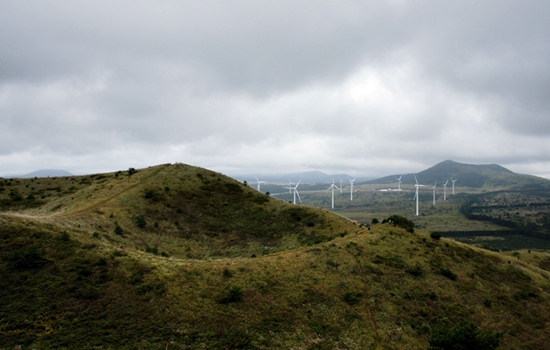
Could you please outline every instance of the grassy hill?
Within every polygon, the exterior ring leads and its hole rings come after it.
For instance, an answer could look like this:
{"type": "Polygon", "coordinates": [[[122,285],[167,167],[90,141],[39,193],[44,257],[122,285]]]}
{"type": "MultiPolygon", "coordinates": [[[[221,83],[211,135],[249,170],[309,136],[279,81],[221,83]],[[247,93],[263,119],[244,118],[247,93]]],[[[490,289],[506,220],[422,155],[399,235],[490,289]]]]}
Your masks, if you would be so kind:
{"type": "Polygon", "coordinates": [[[0,303],[0,349],[63,349],[204,349],[425,349],[437,339],[450,339],[457,334],[499,340],[502,349],[543,348],[550,340],[550,257],[534,251],[508,256],[448,240],[431,238],[429,233],[419,230],[412,231],[388,223],[366,227],[327,211],[276,200],[221,174],[182,164],[167,164],[140,170],[62,178],[0,180],[0,303]]]}
{"type": "MultiPolygon", "coordinates": [[[[440,188],[449,179],[448,188],[451,186],[450,178],[457,179],[456,185],[461,187],[478,188],[482,188],[488,190],[492,190],[505,188],[519,190],[529,190],[550,189],[550,181],[545,179],[530,175],[517,174],[497,164],[483,164],[479,165],[458,163],[451,160],[446,160],[416,174],[419,183],[432,186],[436,180],[440,188]]],[[[397,179],[400,175],[393,175],[365,182],[369,184],[397,184],[397,179]]],[[[412,174],[407,174],[402,177],[402,184],[414,184],[415,180],[412,174]]]]}

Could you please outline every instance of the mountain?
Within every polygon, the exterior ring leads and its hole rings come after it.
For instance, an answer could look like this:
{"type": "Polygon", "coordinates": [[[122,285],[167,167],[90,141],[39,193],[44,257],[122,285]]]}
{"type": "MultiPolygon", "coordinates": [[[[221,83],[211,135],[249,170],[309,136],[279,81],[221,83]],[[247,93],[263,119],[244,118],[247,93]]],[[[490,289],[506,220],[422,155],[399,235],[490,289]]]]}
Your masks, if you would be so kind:
{"type": "MultiPolygon", "coordinates": [[[[301,184],[320,184],[331,183],[333,178],[338,182],[340,178],[345,182],[349,181],[349,178],[354,178],[345,173],[337,174],[327,174],[317,170],[313,171],[310,171],[293,173],[289,173],[281,175],[273,174],[266,174],[260,175],[250,174],[232,175],[232,177],[241,181],[245,180],[251,184],[252,184],[256,181],[256,177],[262,181],[267,181],[273,183],[277,183],[281,184],[290,182],[289,180],[295,183],[301,180],[301,184]]],[[[365,177],[361,177],[356,181],[363,181],[368,179],[365,177]]]]}
{"type": "Polygon", "coordinates": [[[42,169],[23,175],[4,176],[4,177],[23,178],[30,178],[39,177],[37,178],[46,177],[57,177],[68,176],[72,176],[74,175],[69,172],[64,170],[52,169],[42,169]]]}
{"type": "Polygon", "coordinates": [[[500,343],[500,349],[543,348],[550,342],[550,254],[524,251],[511,256],[472,247],[413,228],[406,218],[393,217],[391,222],[365,227],[326,210],[282,202],[221,174],[185,164],[164,164],[134,171],[56,178],[0,179],[0,343],[4,348],[161,349],[288,349],[293,348],[316,349],[424,349],[446,341],[500,343]]]}
{"type": "MultiPolygon", "coordinates": [[[[526,189],[550,189],[550,184],[549,180],[530,175],[517,174],[499,165],[493,164],[485,164],[479,165],[458,163],[451,160],[446,160],[416,174],[415,174],[420,184],[431,185],[437,180],[438,186],[442,186],[446,182],[452,178],[457,180],[456,185],[461,186],[475,188],[486,188],[490,189],[501,188],[526,189]]],[[[397,179],[400,175],[393,175],[365,182],[371,184],[397,184],[397,179]]],[[[405,174],[402,178],[402,183],[407,184],[415,184],[413,174],[405,174]]]]}

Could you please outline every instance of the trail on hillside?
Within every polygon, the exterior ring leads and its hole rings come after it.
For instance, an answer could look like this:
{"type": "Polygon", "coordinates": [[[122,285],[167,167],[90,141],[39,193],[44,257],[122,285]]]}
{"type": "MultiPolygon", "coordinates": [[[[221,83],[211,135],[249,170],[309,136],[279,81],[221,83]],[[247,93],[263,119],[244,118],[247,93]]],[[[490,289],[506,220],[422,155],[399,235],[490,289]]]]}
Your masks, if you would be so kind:
{"type": "Polygon", "coordinates": [[[166,168],[162,167],[153,171],[148,175],[134,184],[104,199],[94,203],[91,205],[86,207],[82,207],[64,212],[58,213],[54,213],[50,216],[56,216],[61,217],[78,214],[92,209],[104,204],[125,193],[135,188],[151,178],[155,176],[166,168]]]}
{"type": "Polygon", "coordinates": [[[148,175],[137,182],[127,187],[122,190],[117,192],[106,198],[92,204],[88,206],[85,206],[63,212],[54,212],[50,214],[33,214],[26,212],[0,212],[0,215],[7,217],[14,217],[37,220],[44,219],[48,219],[56,217],[64,217],[81,213],[93,209],[102,205],[118,197],[142,184],[156,175],[166,168],[162,167],[153,171],[148,175]]]}

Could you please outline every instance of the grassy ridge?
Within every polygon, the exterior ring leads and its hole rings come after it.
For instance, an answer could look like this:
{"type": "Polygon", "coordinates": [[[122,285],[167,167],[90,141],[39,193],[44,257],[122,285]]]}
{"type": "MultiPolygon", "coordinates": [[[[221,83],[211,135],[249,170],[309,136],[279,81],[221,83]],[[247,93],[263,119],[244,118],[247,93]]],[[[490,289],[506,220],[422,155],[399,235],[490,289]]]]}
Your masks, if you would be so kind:
{"type": "Polygon", "coordinates": [[[457,325],[473,323],[484,332],[503,332],[502,349],[543,348],[550,340],[550,274],[543,270],[548,257],[526,253],[510,257],[445,239],[434,240],[424,231],[409,232],[388,223],[365,228],[325,211],[281,202],[216,173],[183,165],[165,165],[141,170],[130,176],[124,173],[99,175],[69,194],[43,197],[40,206],[23,210],[18,204],[8,206],[11,212],[0,214],[0,303],[0,348],[87,349],[190,349],[209,348],[232,349],[426,349],[434,329],[454,329],[457,325]],[[124,231],[115,233],[117,224],[124,231]],[[146,225],[136,219],[142,215],[146,225]]]}

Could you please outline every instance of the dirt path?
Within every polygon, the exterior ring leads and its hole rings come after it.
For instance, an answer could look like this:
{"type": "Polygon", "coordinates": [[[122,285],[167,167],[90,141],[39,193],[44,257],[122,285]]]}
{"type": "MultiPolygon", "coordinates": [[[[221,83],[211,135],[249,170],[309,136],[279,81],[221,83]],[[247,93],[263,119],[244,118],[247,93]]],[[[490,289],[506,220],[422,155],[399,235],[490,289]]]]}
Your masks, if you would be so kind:
{"type": "Polygon", "coordinates": [[[155,176],[162,171],[165,170],[165,167],[160,167],[162,168],[157,169],[147,176],[134,184],[104,199],[94,203],[88,206],[75,209],[64,212],[51,214],[53,216],[57,216],[61,217],[78,214],[93,209],[102,205],[126,193],[140,185],[151,178],[155,176]]]}

